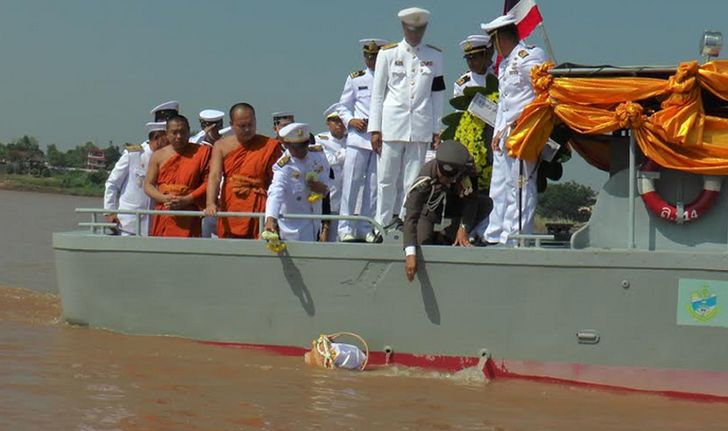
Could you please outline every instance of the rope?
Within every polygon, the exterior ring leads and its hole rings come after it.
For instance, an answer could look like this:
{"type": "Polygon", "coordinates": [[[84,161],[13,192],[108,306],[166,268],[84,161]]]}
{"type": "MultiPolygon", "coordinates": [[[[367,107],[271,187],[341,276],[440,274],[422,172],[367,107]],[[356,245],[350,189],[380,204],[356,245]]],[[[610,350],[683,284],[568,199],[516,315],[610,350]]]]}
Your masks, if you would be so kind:
{"type": "Polygon", "coordinates": [[[369,347],[365,340],[360,336],[351,332],[336,332],[338,333],[326,334],[322,334],[312,343],[317,352],[324,358],[324,368],[334,369],[335,367],[336,352],[332,348],[331,343],[338,338],[344,336],[349,336],[357,339],[364,347],[365,358],[360,368],[361,372],[365,369],[369,358],[369,347]]]}

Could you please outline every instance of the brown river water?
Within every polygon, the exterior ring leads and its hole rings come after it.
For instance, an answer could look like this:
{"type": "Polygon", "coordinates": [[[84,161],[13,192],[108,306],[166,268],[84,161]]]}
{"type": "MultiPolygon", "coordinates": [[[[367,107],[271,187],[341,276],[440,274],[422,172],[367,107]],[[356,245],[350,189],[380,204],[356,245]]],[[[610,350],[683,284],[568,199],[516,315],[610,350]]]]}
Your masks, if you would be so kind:
{"type": "Polygon", "coordinates": [[[728,405],[672,399],[653,395],[619,392],[516,380],[486,381],[478,370],[466,370],[454,374],[398,367],[362,373],[318,370],[306,367],[300,358],[280,356],[265,352],[214,346],[172,337],[129,336],[100,330],[68,326],[60,320],[61,307],[55,284],[51,239],[52,231],[73,230],[78,219],[72,208],[98,206],[101,200],[0,190],[0,405],[0,430],[349,430],[661,430],[728,430],[728,405]]]}

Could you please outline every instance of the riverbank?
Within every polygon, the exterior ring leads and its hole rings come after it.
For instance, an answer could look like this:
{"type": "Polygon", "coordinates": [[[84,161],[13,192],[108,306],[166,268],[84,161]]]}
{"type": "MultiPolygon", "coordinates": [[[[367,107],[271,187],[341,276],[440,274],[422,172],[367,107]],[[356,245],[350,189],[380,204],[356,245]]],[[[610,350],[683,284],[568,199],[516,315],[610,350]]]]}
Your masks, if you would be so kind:
{"type": "Polygon", "coordinates": [[[4,190],[27,191],[89,197],[102,197],[104,193],[104,188],[103,184],[95,184],[88,181],[86,173],[65,173],[54,176],[46,177],[37,177],[29,175],[0,174],[0,189],[4,190]]]}

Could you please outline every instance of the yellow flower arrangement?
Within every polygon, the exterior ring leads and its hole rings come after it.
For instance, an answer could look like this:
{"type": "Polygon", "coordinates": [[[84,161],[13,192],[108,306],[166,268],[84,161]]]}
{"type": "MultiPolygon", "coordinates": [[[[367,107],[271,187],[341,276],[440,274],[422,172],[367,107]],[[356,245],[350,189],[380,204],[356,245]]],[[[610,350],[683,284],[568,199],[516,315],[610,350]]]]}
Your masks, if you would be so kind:
{"type": "Polygon", "coordinates": [[[489,144],[485,139],[484,132],[486,124],[481,120],[468,112],[464,112],[456,129],[454,139],[460,142],[468,149],[474,160],[478,175],[478,186],[480,190],[488,190],[492,171],[492,167],[488,162],[487,157],[489,144]]]}

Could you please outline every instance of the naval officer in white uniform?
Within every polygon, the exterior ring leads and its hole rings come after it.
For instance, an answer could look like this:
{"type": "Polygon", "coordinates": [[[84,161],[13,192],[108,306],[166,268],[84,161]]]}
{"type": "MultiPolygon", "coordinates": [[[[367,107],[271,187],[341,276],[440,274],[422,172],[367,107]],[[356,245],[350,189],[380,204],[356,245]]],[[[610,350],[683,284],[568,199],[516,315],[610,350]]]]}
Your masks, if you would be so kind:
{"type": "MultiPolygon", "coordinates": [[[[151,200],[144,191],[143,187],[149,160],[153,152],[166,145],[166,122],[151,122],[146,124],[149,139],[140,145],[132,145],[128,144],[112,170],[105,184],[104,203],[104,209],[137,210],[147,210],[153,207],[151,200]]],[[[107,221],[118,224],[121,235],[134,235],[147,236],[149,227],[147,215],[141,216],[141,232],[137,232],[136,216],[129,214],[111,214],[106,217],[107,221]]]]}
{"type": "Polygon", "coordinates": [[[371,134],[372,149],[380,155],[377,172],[378,182],[376,220],[382,224],[389,224],[395,214],[404,217],[403,195],[416,179],[425,160],[425,156],[430,144],[438,145],[444,96],[443,57],[439,48],[421,43],[430,17],[429,11],[419,8],[408,8],[400,11],[398,15],[402,23],[404,39],[398,43],[382,47],[377,58],[372,92],[368,130],[371,134]]]}
{"type": "Polygon", "coordinates": [[[481,28],[491,37],[502,60],[498,72],[500,98],[498,104],[492,144],[493,152],[493,169],[490,188],[490,196],[493,202],[493,206],[483,240],[487,243],[498,243],[512,245],[516,242],[508,238],[515,234],[532,232],[534,214],[537,200],[536,163],[514,159],[507,154],[506,142],[523,109],[534,99],[535,95],[531,82],[530,73],[532,68],[546,62],[548,58],[542,49],[525,45],[520,41],[515,18],[509,14],[499,17],[487,24],[482,24],[481,28]],[[519,206],[519,189],[521,190],[519,206]],[[523,186],[519,188],[519,181],[523,186]]]}
{"type": "MultiPolygon", "coordinates": [[[[330,174],[333,174],[329,195],[329,214],[339,214],[341,205],[343,176],[343,169],[345,161],[346,151],[346,129],[338,113],[338,103],[335,103],[324,111],[324,115],[328,131],[320,133],[315,136],[315,143],[323,148],[327,160],[331,170],[330,174]]],[[[322,236],[326,236],[325,240],[331,242],[336,242],[338,223],[336,220],[323,222],[324,226],[322,236]]]]}
{"type": "MultiPolygon", "coordinates": [[[[351,74],[347,77],[340,99],[338,111],[341,119],[348,129],[345,160],[343,170],[342,197],[340,211],[341,215],[359,215],[374,218],[376,207],[377,183],[377,155],[372,151],[371,136],[367,131],[373,82],[373,75],[379,50],[389,42],[383,39],[369,38],[358,41],[362,46],[366,68],[351,74]]],[[[374,239],[371,226],[365,222],[340,221],[338,231],[339,239],[345,243],[364,237],[371,243],[374,239]]]]}
{"type": "Polygon", "coordinates": [[[330,106],[324,113],[325,120],[327,125],[328,131],[320,133],[315,136],[315,143],[323,148],[325,156],[334,175],[330,191],[330,208],[332,213],[339,214],[342,192],[343,169],[346,155],[346,145],[347,141],[346,130],[338,113],[338,103],[330,106]]]}
{"type": "Polygon", "coordinates": [[[287,214],[322,214],[322,199],[329,191],[331,184],[329,176],[329,166],[322,147],[318,145],[309,146],[311,136],[308,125],[301,123],[291,123],[280,130],[279,135],[287,149],[273,167],[273,179],[268,191],[265,214],[266,214],[265,230],[278,233],[283,240],[316,241],[321,225],[320,220],[300,219],[289,219],[279,216],[287,214]]]}
{"type": "Polygon", "coordinates": [[[493,50],[492,44],[489,35],[471,35],[459,43],[461,48],[469,70],[458,78],[453,87],[453,97],[463,96],[465,88],[475,86],[485,87],[487,74],[493,74],[491,66],[492,62],[493,50]]]}
{"type": "Polygon", "coordinates": [[[190,138],[190,142],[201,145],[213,146],[217,140],[221,138],[220,132],[223,127],[224,112],[214,109],[205,109],[198,114],[201,131],[190,138]]]}

